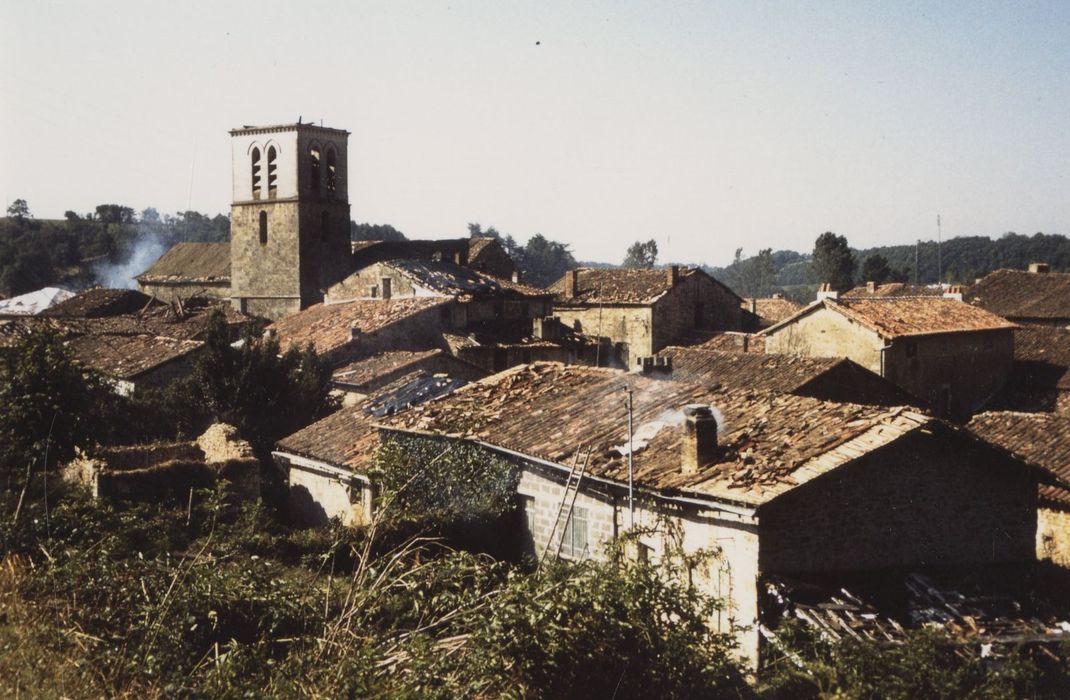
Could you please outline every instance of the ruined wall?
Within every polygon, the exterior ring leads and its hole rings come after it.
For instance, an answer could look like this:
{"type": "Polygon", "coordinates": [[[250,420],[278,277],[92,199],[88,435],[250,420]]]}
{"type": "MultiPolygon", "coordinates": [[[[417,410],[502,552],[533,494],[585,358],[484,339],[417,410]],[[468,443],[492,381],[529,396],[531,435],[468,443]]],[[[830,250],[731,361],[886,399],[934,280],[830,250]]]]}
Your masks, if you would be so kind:
{"type": "Polygon", "coordinates": [[[1004,457],[961,439],[951,439],[942,430],[940,434],[915,433],[787,493],[759,508],[761,572],[766,573],[812,573],[936,565],[940,566],[1029,561],[1035,559],[1037,522],[1035,477],[1004,457]]]}
{"type": "Polygon", "coordinates": [[[826,308],[820,308],[789,324],[766,334],[765,353],[817,357],[847,357],[864,367],[878,374],[882,373],[880,348],[884,345],[876,333],[862,325],[826,308]]]}
{"type": "Polygon", "coordinates": [[[310,463],[297,463],[282,453],[276,457],[288,474],[291,514],[297,524],[312,526],[323,525],[335,517],[348,526],[358,526],[370,522],[371,493],[364,482],[338,470],[319,468],[310,463]]]}
{"type": "Polygon", "coordinates": [[[884,367],[885,377],[928,404],[940,415],[962,416],[973,412],[1003,386],[1013,369],[1014,339],[1012,330],[946,334],[900,338],[893,341],[885,352],[884,367]]]}
{"type": "Polygon", "coordinates": [[[652,352],[655,352],[690,335],[696,330],[715,331],[740,331],[743,327],[743,312],[738,298],[704,274],[694,273],[684,277],[654,304],[652,352]]]}
{"type": "Polygon", "coordinates": [[[143,293],[154,296],[167,303],[172,303],[177,299],[185,300],[195,296],[199,296],[225,300],[230,298],[231,289],[229,280],[215,283],[197,282],[168,282],[138,281],[139,290],[143,293]]]}
{"type": "Polygon", "coordinates": [[[1070,509],[1066,506],[1045,505],[1038,510],[1037,545],[1037,555],[1038,559],[1048,560],[1062,567],[1070,568],[1070,509]]]}
{"type": "Polygon", "coordinates": [[[483,246],[475,256],[469,259],[468,266],[476,270],[504,279],[509,279],[516,268],[512,259],[497,240],[483,246]]]}
{"type": "Polygon", "coordinates": [[[652,307],[640,305],[571,306],[567,306],[567,301],[554,307],[553,314],[561,319],[562,323],[569,327],[588,335],[608,338],[615,343],[623,343],[620,361],[629,367],[634,366],[635,358],[652,355],[653,339],[652,307]]]}

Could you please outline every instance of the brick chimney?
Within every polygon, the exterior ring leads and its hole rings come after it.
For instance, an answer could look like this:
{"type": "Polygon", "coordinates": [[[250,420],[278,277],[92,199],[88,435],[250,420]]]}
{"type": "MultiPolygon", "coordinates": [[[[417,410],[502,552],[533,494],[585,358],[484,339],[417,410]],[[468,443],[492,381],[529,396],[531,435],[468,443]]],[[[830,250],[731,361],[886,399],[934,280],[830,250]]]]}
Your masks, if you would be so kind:
{"type": "Polygon", "coordinates": [[[950,285],[943,294],[943,298],[951,299],[959,301],[963,301],[963,287],[959,285],[950,285]]]}
{"type": "Polygon", "coordinates": [[[870,295],[876,293],[878,286],[876,282],[872,281],[867,281],[866,286],[867,291],[870,295]]]}
{"type": "Polygon", "coordinates": [[[1036,274],[1045,274],[1050,272],[1050,266],[1048,263],[1040,262],[1034,262],[1029,264],[1029,272],[1036,274]]]}
{"type": "Polygon", "coordinates": [[[671,378],[673,370],[672,358],[663,356],[645,356],[637,358],[635,372],[656,378],[671,378]]]}
{"type": "Polygon", "coordinates": [[[362,334],[362,328],[357,324],[359,323],[355,321],[350,324],[350,341],[356,340],[360,338],[362,334]]]}
{"type": "Polygon", "coordinates": [[[667,280],[670,287],[675,286],[679,282],[680,276],[680,267],[677,265],[670,265],[667,269],[667,280]]]}
{"type": "Polygon", "coordinates": [[[565,289],[564,296],[567,298],[574,298],[577,296],[578,286],[578,270],[576,269],[568,271],[565,277],[565,289]]]}
{"type": "Polygon", "coordinates": [[[710,407],[702,404],[691,404],[684,407],[684,434],[681,445],[681,470],[683,474],[695,474],[703,467],[715,461],[718,451],[718,425],[710,407]]]}
{"type": "Polygon", "coordinates": [[[757,315],[757,298],[749,298],[749,309],[750,313],[757,315]]]}
{"type": "Polygon", "coordinates": [[[818,301],[826,299],[830,299],[834,300],[838,299],[838,291],[834,290],[830,282],[826,282],[821,284],[816,297],[818,301]]]}

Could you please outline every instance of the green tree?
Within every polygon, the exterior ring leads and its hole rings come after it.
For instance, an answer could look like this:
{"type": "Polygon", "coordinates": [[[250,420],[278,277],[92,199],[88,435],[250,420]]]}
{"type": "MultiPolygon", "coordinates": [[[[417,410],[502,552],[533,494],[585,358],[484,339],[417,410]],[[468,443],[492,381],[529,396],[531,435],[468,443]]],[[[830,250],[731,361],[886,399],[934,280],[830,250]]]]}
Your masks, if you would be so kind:
{"type": "Polygon", "coordinates": [[[876,253],[865,258],[862,268],[862,277],[864,282],[873,282],[879,285],[891,279],[894,273],[885,257],[876,253]]]}
{"type": "Polygon", "coordinates": [[[635,242],[628,248],[623,262],[623,266],[629,268],[652,268],[656,265],[658,254],[658,247],[655,240],[651,239],[645,242],[635,242]]]}
{"type": "Polygon", "coordinates": [[[812,266],[819,283],[829,282],[834,290],[843,291],[851,288],[854,283],[854,275],[856,264],[846,238],[830,232],[824,232],[816,240],[811,261],[812,266]]]}
{"type": "Polygon", "coordinates": [[[380,224],[358,223],[351,221],[350,232],[351,230],[351,240],[406,241],[406,236],[401,232],[389,224],[380,224]]]}
{"type": "MultiPolygon", "coordinates": [[[[530,284],[545,287],[551,284],[571,269],[575,268],[577,264],[567,244],[550,240],[541,234],[535,233],[522,248],[522,253],[516,261],[524,275],[525,280],[530,284]]],[[[508,241],[512,238],[507,236],[506,247],[509,251],[508,241]]]]}
{"type": "Polygon", "coordinates": [[[57,463],[72,456],[75,448],[85,446],[96,438],[101,423],[97,408],[107,389],[99,379],[85,374],[59,336],[49,329],[35,329],[9,353],[0,354],[0,463],[4,470],[6,483],[18,483],[28,465],[36,470],[53,468],[57,463]]]}
{"type": "Polygon", "coordinates": [[[21,198],[15,200],[7,209],[7,215],[12,218],[21,223],[25,219],[32,218],[27,201],[21,198]]]}

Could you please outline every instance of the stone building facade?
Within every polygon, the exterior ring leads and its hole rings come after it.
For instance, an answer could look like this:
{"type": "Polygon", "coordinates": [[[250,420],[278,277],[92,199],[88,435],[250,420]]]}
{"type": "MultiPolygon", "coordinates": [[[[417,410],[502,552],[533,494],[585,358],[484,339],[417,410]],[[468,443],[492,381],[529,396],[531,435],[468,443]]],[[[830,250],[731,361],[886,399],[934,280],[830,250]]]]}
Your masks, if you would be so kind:
{"type": "Polygon", "coordinates": [[[570,327],[589,336],[607,338],[616,344],[619,361],[626,366],[634,365],[638,358],[650,356],[666,346],[684,341],[698,332],[743,330],[742,298],[702,271],[672,267],[655,270],[621,269],[580,269],[571,271],[551,286],[555,296],[554,314],[570,327]]]}
{"type": "Polygon", "coordinates": [[[952,299],[924,298],[823,299],[763,332],[766,352],[817,357],[846,357],[887,379],[927,404],[940,415],[962,416],[974,412],[1002,388],[1014,367],[1014,324],[983,310],[952,299]]]}
{"type": "Polygon", "coordinates": [[[267,127],[247,127],[231,131],[233,186],[231,217],[231,302],[242,311],[274,320],[322,300],[327,287],[349,273],[350,242],[347,173],[347,131],[304,124],[292,124],[267,127]]]}

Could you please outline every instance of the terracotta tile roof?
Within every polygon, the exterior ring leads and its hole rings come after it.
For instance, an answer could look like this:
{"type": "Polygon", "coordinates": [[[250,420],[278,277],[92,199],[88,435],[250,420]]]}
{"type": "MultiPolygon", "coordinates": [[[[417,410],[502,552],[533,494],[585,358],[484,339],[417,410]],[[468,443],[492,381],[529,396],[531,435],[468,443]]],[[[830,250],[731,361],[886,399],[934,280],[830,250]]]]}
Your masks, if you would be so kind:
{"type": "Polygon", "coordinates": [[[374,424],[379,418],[373,413],[381,413],[388,405],[396,408],[429,400],[462,385],[463,381],[417,371],[406,375],[376,391],[357,407],[342,409],[278,441],[279,450],[363,473],[372,467],[379,440],[374,424]]]}
{"type": "Polygon", "coordinates": [[[41,316],[79,318],[95,318],[135,313],[149,307],[153,302],[153,297],[131,289],[113,289],[97,287],[82,292],[42,312],[41,316]]]}
{"type": "Polygon", "coordinates": [[[925,297],[932,296],[941,298],[945,291],[942,286],[915,285],[899,282],[879,284],[872,292],[866,285],[859,286],[842,293],[839,297],[850,299],[896,297],[925,297]]]}
{"type": "Polygon", "coordinates": [[[236,329],[252,322],[252,318],[240,313],[224,302],[214,302],[201,305],[187,305],[184,315],[180,315],[171,305],[163,304],[154,305],[140,312],[99,318],[77,319],[64,319],[63,323],[68,332],[78,334],[99,334],[142,335],[147,334],[180,339],[203,339],[213,313],[222,313],[225,322],[236,335],[236,329]]]}
{"type": "Polygon", "coordinates": [[[376,262],[392,259],[422,259],[431,260],[438,256],[448,261],[458,252],[466,253],[470,260],[478,256],[489,246],[498,242],[494,237],[479,237],[430,240],[385,241],[375,240],[353,241],[351,248],[354,254],[354,260],[358,268],[376,262]]]}
{"type": "MultiPolygon", "coordinates": [[[[567,273],[549,287],[561,305],[606,303],[651,304],[671,288],[668,269],[598,268],[578,268],[577,273],[577,288],[575,297],[565,297],[566,281],[571,272],[567,273]]],[[[679,274],[681,279],[694,274],[705,274],[698,270],[681,268],[679,274]]]]}
{"type": "Polygon", "coordinates": [[[216,243],[184,242],[175,245],[161,256],[156,262],[135,279],[144,282],[190,282],[219,283],[230,282],[230,242],[216,243]]]}
{"type": "Polygon", "coordinates": [[[1001,269],[988,274],[969,289],[964,297],[968,302],[992,312],[1011,319],[1029,319],[1057,321],[1070,319],[1070,273],[1033,273],[1017,270],[1001,269]]]}
{"type": "Polygon", "coordinates": [[[270,325],[267,330],[276,332],[283,351],[294,345],[302,347],[311,342],[321,354],[343,346],[351,340],[351,328],[357,327],[365,334],[377,331],[421,311],[443,304],[452,303],[449,299],[437,297],[408,297],[385,300],[379,299],[363,299],[334,304],[316,304],[270,325]]]}
{"type": "Polygon", "coordinates": [[[449,262],[415,259],[395,259],[382,263],[394,269],[419,284],[438,293],[464,299],[477,298],[522,298],[531,297],[544,298],[552,295],[548,290],[537,288],[503,279],[449,262]]]}
{"type": "Polygon", "coordinates": [[[144,373],[199,350],[204,344],[200,342],[147,335],[90,334],[71,337],[66,343],[78,361],[87,367],[114,378],[132,380],[144,373]]]}
{"type": "Polygon", "coordinates": [[[681,346],[690,348],[706,350],[716,350],[740,353],[744,352],[765,353],[765,337],[759,334],[729,331],[715,334],[710,337],[697,336],[693,339],[685,339],[681,346]]]}
{"type": "Polygon", "coordinates": [[[444,352],[438,348],[424,351],[410,351],[402,350],[385,352],[353,361],[334,371],[332,380],[337,384],[342,384],[359,387],[383,375],[415,366],[430,359],[442,356],[444,352]]]}
{"type": "Polygon", "coordinates": [[[782,297],[772,297],[770,298],[744,299],[741,305],[746,311],[751,311],[758,316],[763,325],[769,325],[777,323],[793,315],[805,307],[804,305],[782,297]]]}
{"type": "Polygon", "coordinates": [[[1060,488],[1054,485],[1041,485],[1040,496],[1070,506],[1070,416],[1041,413],[1003,412],[986,412],[976,416],[968,423],[968,428],[985,440],[1001,447],[1027,462],[1043,468],[1067,484],[1069,488],[1060,488]]]}
{"type": "Polygon", "coordinates": [[[794,487],[934,421],[925,415],[901,408],[892,409],[826,402],[811,398],[765,392],[717,390],[683,382],[656,380],[635,374],[600,368],[538,363],[515,368],[473,383],[449,396],[414,408],[382,422],[387,428],[461,435],[564,465],[577,453],[591,447],[590,475],[625,483],[626,459],[614,446],[626,447],[625,387],[633,390],[635,437],[635,477],[641,487],[691,493],[759,506],[794,487]],[[713,405],[720,427],[720,460],[688,476],[681,472],[679,453],[682,433],[680,409],[693,402],[713,405]]]}
{"type": "Polygon", "coordinates": [[[891,340],[899,337],[992,330],[1013,329],[1017,326],[1003,318],[982,309],[956,300],[939,297],[889,297],[862,299],[826,299],[815,302],[792,317],[763,331],[762,334],[768,334],[820,308],[827,308],[842,314],[879,334],[884,340],[891,340]]]}

